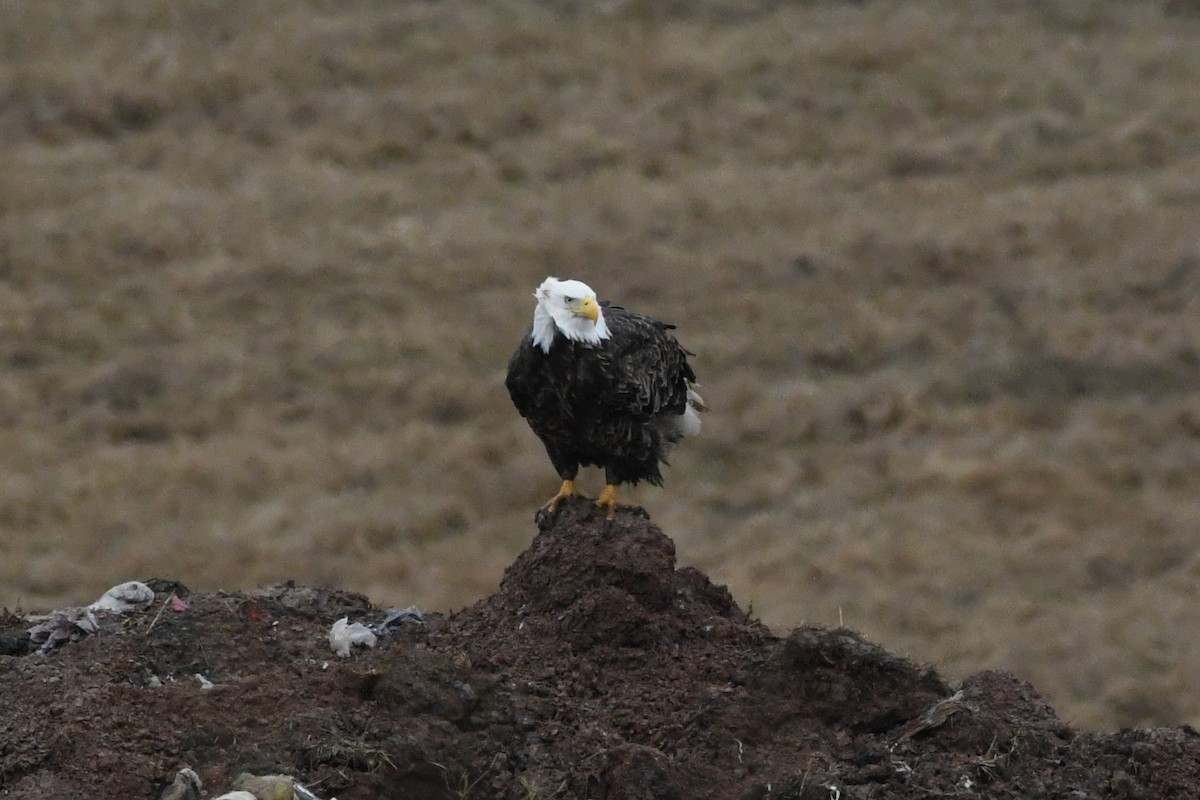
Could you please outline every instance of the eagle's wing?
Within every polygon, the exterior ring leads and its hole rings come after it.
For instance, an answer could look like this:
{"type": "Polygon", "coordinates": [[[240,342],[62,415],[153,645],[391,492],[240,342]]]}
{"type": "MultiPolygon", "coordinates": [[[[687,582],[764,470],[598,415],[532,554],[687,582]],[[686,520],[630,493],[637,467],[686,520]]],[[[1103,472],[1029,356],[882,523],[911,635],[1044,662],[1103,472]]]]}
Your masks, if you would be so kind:
{"type": "Polygon", "coordinates": [[[617,306],[604,305],[605,319],[612,335],[597,352],[602,363],[600,371],[603,380],[598,388],[598,401],[609,409],[647,419],[665,413],[682,414],[686,408],[689,383],[696,379],[687,359],[688,354],[671,333],[673,326],[617,306]]]}
{"type": "Polygon", "coordinates": [[[529,417],[539,403],[539,396],[542,392],[535,366],[539,356],[532,342],[532,328],[525,334],[510,360],[506,377],[506,387],[515,406],[522,417],[529,417]]]}

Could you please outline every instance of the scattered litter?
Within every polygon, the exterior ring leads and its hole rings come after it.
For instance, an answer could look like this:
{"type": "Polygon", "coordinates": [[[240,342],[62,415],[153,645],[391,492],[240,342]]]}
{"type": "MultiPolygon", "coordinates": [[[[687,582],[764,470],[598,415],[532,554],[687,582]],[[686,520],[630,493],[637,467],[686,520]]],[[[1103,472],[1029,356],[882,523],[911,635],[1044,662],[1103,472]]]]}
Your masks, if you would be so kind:
{"type": "Polygon", "coordinates": [[[30,638],[33,643],[41,645],[40,651],[44,654],[67,642],[76,642],[88,635],[96,633],[99,628],[95,617],[89,608],[78,607],[54,612],[41,622],[29,629],[30,638]]]}
{"type": "Polygon", "coordinates": [[[295,796],[294,787],[294,778],[290,775],[269,775],[257,776],[250,773],[241,773],[234,779],[232,786],[236,789],[248,791],[258,800],[294,800],[295,796]]]}
{"type": "Polygon", "coordinates": [[[86,607],[74,607],[56,611],[48,615],[29,618],[39,622],[28,630],[31,641],[35,644],[40,644],[40,651],[44,654],[67,642],[76,642],[88,635],[98,633],[99,625],[93,612],[106,611],[121,613],[145,609],[153,602],[154,592],[145,584],[134,580],[111,587],[94,603],[86,607]]]}
{"type": "Polygon", "coordinates": [[[150,606],[154,599],[154,591],[144,583],[137,581],[131,581],[114,586],[108,590],[95,602],[88,608],[93,611],[110,611],[118,613],[127,613],[133,611],[142,610],[150,606]]]}
{"type": "Polygon", "coordinates": [[[158,800],[200,800],[202,793],[202,784],[197,773],[189,768],[182,768],[177,774],[172,784],[166,787],[160,795],[158,800]]]}
{"type": "Polygon", "coordinates": [[[241,773],[234,780],[232,785],[235,789],[250,793],[257,800],[322,800],[317,795],[299,783],[290,775],[269,775],[257,776],[250,773],[241,773]]]}
{"type": "Polygon", "coordinates": [[[413,605],[403,609],[388,608],[385,612],[385,617],[382,623],[371,626],[372,630],[380,635],[394,633],[401,629],[404,624],[408,623],[424,625],[425,621],[423,613],[418,606],[413,605]]]}
{"type": "Polygon", "coordinates": [[[199,673],[195,673],[194,676],[200,683],[201,690],[210,690],[215,688],[215,684],[208,679],[203,675],[199,673]]]}
{"type": "MultiPolygon", "coordinates": [[[[233,790],[212,800],[322,800],[317,795],[299,783],[290,775],[269,775],[257,776],[250,773],[241,773],[232,782],[233,790]]],[[[172,784],[166,787],[157,800],[200,800],[205,794],[200,777],[191,768],[184,768],[179,770],[172,784]]]]}
{"type": "MultiPolygon", "coordinates": [[[[322,800],[317,795],[299,783],[295,783],[293,787],[295,796],[298,800],[322,800]]],[[[331,800],[337,800],[336,797],[331,800]]]]}
{"type": "Polygon", "coordinates": [[[183,612],[189,609],[188,603],[184,599],[173,593],[170,597],[170,605],[173,612],[183,612]]]}
{"type": "Polygon", "coordinates": [[[350,624],[347,617],[343,617],[334,623],[329,634],[329,641],[331,648],[338,657],[348,657],[352,646],[356,644],[371,647],[375,646],[377,638],[371,630],[361,623],[350,624]]]}

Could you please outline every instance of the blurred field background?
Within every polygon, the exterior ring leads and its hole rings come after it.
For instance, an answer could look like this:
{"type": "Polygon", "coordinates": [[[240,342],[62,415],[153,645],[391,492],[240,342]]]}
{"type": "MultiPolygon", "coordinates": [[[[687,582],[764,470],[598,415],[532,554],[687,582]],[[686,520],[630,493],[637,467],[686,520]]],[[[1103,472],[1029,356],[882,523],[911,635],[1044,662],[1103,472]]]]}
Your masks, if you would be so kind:
{"type": "MultiPolygon", "coordinates": [[[[676,541],[680,563],[703,569],[781,634],[799,623],[845,624],[958,678],[983,667],[1009,668],[1035,684],[1071,723],[1094,728],[1200,721],[1200,323],[1200,6],[1183,1],[665,2],[231,2],[81,0],[0,4],[0,605],[36,610],[90,601],[115,582],[159,575],[207,590],[292,580],[362,591],[377,602],[452,611],[491,591],[534,533],[532,513],[558,486],[549,462],[502,388],[507,358],[532,316],[532,288],[548,274],[585,279],[608,299],[677,323],[712,407],[703,436],[676,450],[665,488],[628,491],[676,541]]],[[[594,496],[603,481],[590,471],[582,486],[594,496]]]]}

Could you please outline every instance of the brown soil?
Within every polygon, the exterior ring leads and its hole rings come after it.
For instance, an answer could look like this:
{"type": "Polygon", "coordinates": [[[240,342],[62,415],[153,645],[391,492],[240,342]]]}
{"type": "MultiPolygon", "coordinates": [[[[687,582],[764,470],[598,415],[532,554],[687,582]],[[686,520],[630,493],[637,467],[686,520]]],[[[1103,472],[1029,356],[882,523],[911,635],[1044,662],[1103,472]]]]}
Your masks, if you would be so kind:
{"type": "Polygon", "coordinates": [[[780,638],[742,610],[727,591],[693,568],[676,569],[674,543],[639,510],[625,508],[610,525],[580,499],[539,518],[539,535],[508,569],[498,592],[451,616],[429,615],[340,660],[330,653],[327,630],[338,617],[378,624],[384,614],[361,595],[286,584],[249,593],[190,593],[179,584],[156,580],[156,604],[126,617],[101,616],[101,632],[42,655],[23,638],[29,622],[9,614],[0,628],[6,726],[0,733],[0,795],[7,797],[156,797],[181,767],[195,768],[212,796],[240,772],[289,773],[324,797],[519,798],[922,798],[943,796],[1036,797],[1186,797],[1200,794],[1200,734],[1187,726],[1091,735],[1070,729],[1031,686],[1004,672],[984,670],[951,687],[935,670],[888,653],[850,630],[803,626],[780,638]],[[203,690],[197,673],[216,685],[203,690]]]}
{"type": "MultiPolygon", "coordinates": [[[[235,3],[187,0],[0,3],[0,606],[35,611],[78,605],[132,576],[171,575],[200,594],[295,582],[363,593],[379,604],[457,610],[495,591],[506,567],[529,545],[528,516],[559,484],[541,445],[506,397],[503,367],[532,316],[532,289],[549,274],[583,278],[604,298],[678,324],[711,408],[703,434],[674,452],[664,488],[638,487],[621,497],[649,509],[675,542],[680,563],[702,569],[780,636],[799,624],[847,625],[893,652],[918,655],[955,680],[996,667],[1034,683],[1071,725],[1100,731],[1200,722],[1200,645],[1195,598],[1200,579],[1200,16],[1196,0],[857,0],[850,2],[599,0],[305,0],[235,3]]],[[[580,488],[597,493],[603,477],[587,471],[580,488]]]]}

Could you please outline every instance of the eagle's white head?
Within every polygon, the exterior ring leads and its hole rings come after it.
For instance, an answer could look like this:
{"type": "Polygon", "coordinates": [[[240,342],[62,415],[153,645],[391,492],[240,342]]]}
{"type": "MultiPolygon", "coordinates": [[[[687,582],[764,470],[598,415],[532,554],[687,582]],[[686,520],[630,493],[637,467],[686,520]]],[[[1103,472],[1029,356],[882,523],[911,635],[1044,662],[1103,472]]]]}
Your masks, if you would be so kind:
{"type": "Polygon", "coordinates": [[[594,291],[588,285],[576,280],[561,280],[549,276],[534,293],[537,303],[534,314],[533,333],[533,343],[545,352],[549,353],[556,331],[574,341],[596,345],[609,338],[610,333],[594,291]]]}

